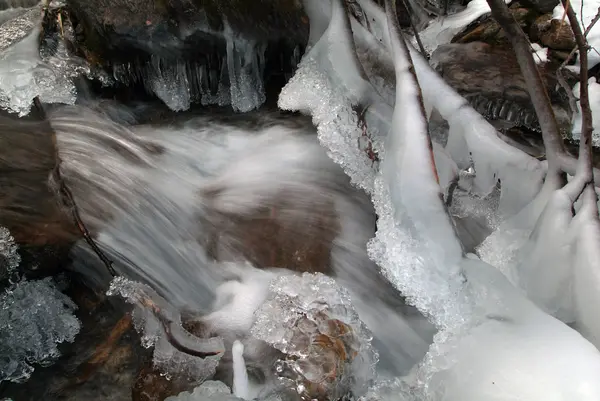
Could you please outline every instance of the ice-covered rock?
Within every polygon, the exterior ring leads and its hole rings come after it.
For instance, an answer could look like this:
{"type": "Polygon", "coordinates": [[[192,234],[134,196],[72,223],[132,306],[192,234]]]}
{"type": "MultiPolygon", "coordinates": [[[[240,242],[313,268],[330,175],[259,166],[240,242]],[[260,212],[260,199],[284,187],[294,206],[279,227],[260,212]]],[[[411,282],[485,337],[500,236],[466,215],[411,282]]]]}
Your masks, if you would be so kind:
{"type": "Polygon", "coordinates": [[[76,90],[71,77],[87,70],[83,62],[71,61],[64,43],[60,42],[54,55],[41,59],[39,51],[39,40],[42,12],[40,7],[35,7],[26,13],[17,17],[17,21],[24,20],[18,24],[13,21],[9,21],[0,26],[0,30],[9,30],[11,36],[4,33],[3,37],[13,38],[1,46],[0,59],[0,107],[21,116],[28,114],[34,98],[39,96],[41,102],[73,104],[76,99],[76,90]]]}
{"type": "Polygon", "coordinates": [[[301,276],[285,275],[271,281],[270,296],[256,313],[256,320],[251,330],[252,335],[258,339],[262,340],[283,352],[287,356],[279,361],[276,370],[280,377],[290,380],[296,390],[303,396],[313,398],[338,399],[344,396],[350,391],[357,396],[364,394],[375,375],[374,370],[378,355],[371,345],[372,334],[361,321],[351,305],[350,295],[332,279],[321,274],[305,273],[301,276]]]}

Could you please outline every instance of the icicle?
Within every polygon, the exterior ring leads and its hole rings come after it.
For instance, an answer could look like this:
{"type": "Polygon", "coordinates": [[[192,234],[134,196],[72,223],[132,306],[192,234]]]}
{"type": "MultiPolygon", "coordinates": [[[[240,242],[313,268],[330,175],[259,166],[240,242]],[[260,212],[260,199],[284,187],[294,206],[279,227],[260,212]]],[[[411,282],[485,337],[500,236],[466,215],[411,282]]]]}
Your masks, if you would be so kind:
{"type": "Polygon", "coordinates": [[[233,370],[233,394],[237,397],[245,399],[249,399],[249,384],[245,361],[243,356],[244,346],[238,339],[233,344],[232,348],[233,370]]]}
{"type": "Polygon", "coordinates": [[[245,112],[256,109],[262,105],[266,99],[263,78],[265,44],[259,44],[253,40],[244,38],[233,31],[226,19],[224,19],[224,35],[226,40],[227,56],[227,63],[229,74],[231,97],[231,104],[234,111],[245,112]]]}

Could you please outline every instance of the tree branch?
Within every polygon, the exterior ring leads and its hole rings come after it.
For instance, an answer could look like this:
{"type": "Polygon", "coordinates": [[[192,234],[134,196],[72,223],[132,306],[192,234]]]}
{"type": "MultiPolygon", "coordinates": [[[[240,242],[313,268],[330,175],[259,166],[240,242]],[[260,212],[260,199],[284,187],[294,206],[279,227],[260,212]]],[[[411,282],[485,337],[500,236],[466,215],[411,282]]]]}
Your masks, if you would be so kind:
{"type": "MultiPolygon", "coordinates": [[[[580,139],[579,154],[579,174],[584,174],[587,180],[593,179],[592,166],[592,137],[593,125],[592,114],[589,101],[588,74],[588,43],[582,31],[573,8],[569,6],[568,0],[562,0],[568,18],[575,38],[580,55],[580,105],[582,117],[582,127],[580,139]]],[[[597,14],[593,22],[586,30],[586,34],[598,18],[600,14],[597,14]]]]}
{"type": "Polygon", "coordinates": [[[509,12],[504,0],[487,0],[494,18],[505,32],[511,43],[527,86],[530,97],[539,120],[548,162],[548,174],[559,175],[561,170],[560,157],[564,152],[564,146],[556,118],[547,92],[530,50],[530,42],[525,34],[509,12]]]}

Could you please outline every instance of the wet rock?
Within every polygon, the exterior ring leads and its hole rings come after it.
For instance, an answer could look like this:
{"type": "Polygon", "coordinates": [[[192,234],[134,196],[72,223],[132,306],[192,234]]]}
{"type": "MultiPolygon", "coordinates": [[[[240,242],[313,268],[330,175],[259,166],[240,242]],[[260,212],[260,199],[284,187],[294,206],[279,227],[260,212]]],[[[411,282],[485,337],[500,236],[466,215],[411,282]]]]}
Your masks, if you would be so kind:
{"type": "Polygon", "coordinates": [[[112,60],[119,58],[123,60],[130,60],[152,54],[160,58],[196,58],[207,54],[213,47],[224,47],[223,24],[229,24],[235,32],[249,39],[268,42],[287,40],[296,43],[305,43],[308,36],[308,24],[299,2],[295,0],[263,0],[258,3],[241,0],[101,0],[91,3],[86,0],[68,0],[68,5],[77,23],[76,31],[85,47],[101,59],[112,60]]]}
{"type": "Polygon", "coordinates": [[[191,391],[200,383],[193,383],[175,377],[170,379],[167,378],[154,368],[152,366],[150,362],[140,370],[133,385],[131,401],[162,401],[168,397],[176,395],[184,391],[191,391]]]}
{"type": "Polygon", "coordinates": [[[211,214],[209,226],[214,228],[209,249],[215,260],[231,260],[232,255],[242,255],[254,265],[261,268],[276,266],[285,266],[289,269],[300,272],[317,272],[332,275],[330,259],[332,243],[339,229],[339,223],[331,202],[324,205],[317,201],[311,205],[297,205],[293,200],[282,198],[276,202],[272,208],[259,210],[248,216],[242,216],[211,214]],[[298,207],[308,208],[304,211],[299,211],[298,207]],[[289,216],[302,216],[301,220],[289,216]]]}
{"type": "MultiPolygon", "coordinates": [[[[490,44],[510,44],[503,31],[496,21],[492,18],[490,14],[487,14],[467,26],[452,39],[452,43],[484,42],[490,44]]],[[[512,16],[519,24],[523,30],[527,32],[531,24],[539,14],[534,10],[522,7],[519,3],[513,3],[509,9],[512,16]]]]}
{"type": "Polygon", "coordinates": [[[31,278],[39,278],[52,275],[63,269],[68,259],[68,252],[71,246],[80,235],[76,227],[64,210],[59,206],[59,199],[56,193],[50,188],[49,179],[57,163],[52,129],[47,121],[37,119],[33,114],[27,119],[19,119],[4,112],[0,116],[0,189],[0,226],[7,228],[19,246],[19,252],[23,260],[20,266],[21,273],[31,278]]]}
{"type": "Polygon", "coordinates": [[[570,26],[567,22],[562,23],[560,20],[552,19],[552,14],[546,14],[537,18],[532,25],[530,31],[530,38],[534,41],[539,41],[545,46],[555,50],[562,50],[568,52],[570,52],[576,45],[570,26]]]}
{"type": "MultiPolygon", "coordinates": [[[[533,109],[526,84],[515,56],[510,46],[491,45],[483,42],[471,42],[462,44],[457,43],[440,46],[433,54],[431,60],[436,69],[451,86],[471,101],[474,107],[489,119],[506,119],[512,122],[539,131],[539,123],[533,109]]],[[[570,126],[570,111],[566,95],[557,83],[556,73],[557,63],[549,62],[538,65],[562,129],[568,130],[570,126]]]]}
{"type": "Polygon", "coordinates": [[[527,7],[531,7],[538,11],[542,13],[548,13],[553,11],[553,9],[561,2],[558,0],[521,0],[523,4],[527,6],[527,7]]]}

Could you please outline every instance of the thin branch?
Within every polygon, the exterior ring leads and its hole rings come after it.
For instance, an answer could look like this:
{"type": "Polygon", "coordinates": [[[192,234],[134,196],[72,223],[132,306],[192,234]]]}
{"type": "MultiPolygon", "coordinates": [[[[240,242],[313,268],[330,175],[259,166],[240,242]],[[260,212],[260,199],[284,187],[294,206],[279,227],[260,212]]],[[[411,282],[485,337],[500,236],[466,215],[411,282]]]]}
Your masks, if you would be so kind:
{"type": "MultiPolygon", "coordinates": [[[[557,79],[560,85],[565,91],[569,99],[569,104],[571,109],[573,113],[578,113],[578,108],[576,104],[577,100],[573,94],[572,89],[568,85],[562,71],[570,61],[578,50],[578,46],[575,46],[564,61],[557,70],[556,73],[557,79]]],[[[595,16],[590,23],[584,33],[585,38],[594,26],[600,19],[600,6],[595,16]]],[[[569,8],[568,7],[569,1],[567,1],[565,7],[569,8]]]]}
{"type": "MultiPolygon", "coordinates": [[[[419,47],[421,53],[428,61],[429,59],[429,55],[428,55],[422,42],[418,31],[413,19],[413,11],[411,8],[410,4],[406,0],[402,0],[403,4],[407,11],[409,15],[409,20],[413,31],[415,36],[416,41],[419,47]]],[[[395,9],[394,11],[394,15],[396,15],[397,11],[395,9]]],[[[446,5],[447,7],[447,2],[446,5]]]]}
{"type": "Polygon", "coordinates": [[[582,118],[582,126],[579,151],[580,174],[584,174],[590,181],[592,178],[592,135],[593,127],[592,114],[589,101],[588,80],[588,46],[587,41],[582,31],[573,8],[566,2],[569,0],[562,0],[579,50],[580,56],[580,103],[582,118]]]}
{"type": "Polygon", "coordinates": [[[549,174],[560,175],[560,155],[564,153],[564,146],[557,121],[547,92],[530,50],[530,43],[527,37],[510,13],[504,0],[487,0],[494,18],[502,28],[512,44],[517,60],[526,83],[530,97],[539,120],[548,161],[549,174]]]}
{"type": "MultiPolygon", "coordinates": [[[[401,46],[401,51],[404,52],[406,60],[410,63],[409,72],[412,75],[417,92],[417,100],[419,103],[419,107],[422,118],[425,124],[428,124],[427,114],[425,110],[422,93],[410,54],[405,41],[401,34],[398,22],[396,6],[395,1],[391,0],[384,0],[385,8],[388,15],[388,24],[390,24],[390,35],[394,34],[397,38],[401,46]]],[[[439,177],[438,175],[434,157],[432,140],[428,129],[426,128],[428,144],[432,169],[435,180],[439,185],[439,177]]],[[[397,81],[396,86],[403,84],[397,81]]],[[[391,43],[393,43],[394,38],[390,38],[391,43]]]]}

